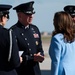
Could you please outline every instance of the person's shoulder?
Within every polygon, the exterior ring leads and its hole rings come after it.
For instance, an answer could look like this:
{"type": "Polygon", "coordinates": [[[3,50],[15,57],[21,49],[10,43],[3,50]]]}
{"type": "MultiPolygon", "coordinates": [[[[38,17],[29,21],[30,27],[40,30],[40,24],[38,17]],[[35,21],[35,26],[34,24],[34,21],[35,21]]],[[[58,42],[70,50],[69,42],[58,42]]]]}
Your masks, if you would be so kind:
{"type": "Polygon", "coordinates": [[[30,27],[35,29],[35,30],[39,31],[39,29],[36,25],[32,24],[31,23],[30,27]]]}
{"type": "Polygon", "coordinates": [[[4,36],[9,34],[9,30],[6,28],[2,28],[2,31],[1,29],[0,34],[1,32],[3,36],[4,34],[4,36]]]}
{"type": "Polygon", "coordinates": [[[32,24],[30,24],[31,27],[38,28],[36,25],[32,24]]]}
{"type": "Polygon", "coordinates": [[[15,30],[16,28],[16,23],[14,26],[13,24],[10,28],[10,29],[15,30]]]}
{"type": "Polygon", "coordinates": [[[59,33],[55,35],[54,34],[53,39],[59,41],[63,41],[64,39],[64,35],[60,33],[59,33]]]}
{"type": "Polygon", "coordinates": [[[3,30],[8,31],[8,29],[7,28],[3,28],[3,30]]]}
{"type": "Polygon", "coordinates": [[[54,36],[56,38],[63,38],[63,34],[59,33],[54,36]]]}
{"type": "Polygon", "coordinates": [[[6,28],[5,29],[4,27],[2,32],[8,32],[10,30],[6,28]]]}

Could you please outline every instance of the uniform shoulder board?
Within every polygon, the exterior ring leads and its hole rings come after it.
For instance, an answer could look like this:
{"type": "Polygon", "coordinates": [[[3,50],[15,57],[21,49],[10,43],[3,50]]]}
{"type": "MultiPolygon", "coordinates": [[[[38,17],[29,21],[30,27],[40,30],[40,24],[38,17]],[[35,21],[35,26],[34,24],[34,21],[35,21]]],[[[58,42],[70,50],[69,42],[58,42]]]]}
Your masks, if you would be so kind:
{"type": "Polygon", "coordinates": [[[16,27],[16,25],[13,25],[10,29],[14,30],[16,27]]]}
{"type": "Polygon", "coordinates": [[[3,28],[5,30],[9,30],[7,28],[3,28]]]}
{"type": "Polygon", "coordinates": [[[36,29],[37,26],[33,24],[29,25],[32,27],[35,27],[36,29]]]}

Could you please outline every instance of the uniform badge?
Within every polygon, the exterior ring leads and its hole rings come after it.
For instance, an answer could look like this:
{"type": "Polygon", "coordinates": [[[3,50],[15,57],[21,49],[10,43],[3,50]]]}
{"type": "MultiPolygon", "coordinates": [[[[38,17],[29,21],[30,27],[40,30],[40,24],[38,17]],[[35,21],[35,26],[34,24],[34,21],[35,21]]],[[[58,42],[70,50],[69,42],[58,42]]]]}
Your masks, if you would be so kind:
{"type": "Polygon", "coordinates": [[[36,45],[38,45],[38,41],[36,41],[36,45]]]}
{"type": "Polygon", "coordinates": [[[39,38],[39,35],[35,33],[34,35],[33,33],[34,38],[39,38]]]}

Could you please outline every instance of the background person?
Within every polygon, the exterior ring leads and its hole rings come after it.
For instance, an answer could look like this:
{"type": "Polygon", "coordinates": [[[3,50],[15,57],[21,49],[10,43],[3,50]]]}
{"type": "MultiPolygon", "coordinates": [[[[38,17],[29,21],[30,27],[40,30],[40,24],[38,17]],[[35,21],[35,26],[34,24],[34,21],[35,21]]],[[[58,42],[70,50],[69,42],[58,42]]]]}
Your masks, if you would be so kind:
{"type": "Polygon", "coordinates": [[[75,61],[75,34],[73,30],[73,26],[72,28],[73,24],[73,21],[71,17],[68,13],[63,11],[58,11],[60,12],[56,12],[54,16],[53,22],[55,30],[54,31],[52,37],[50,46],[49,50],[49,54],[51,58],[52,62],[51,60],[51,75],[75,75],[75,69],[74,65],[75,61]]]}
{"type": "Polygon", "coordinates": [[[10,52],[9,54],[10,49],[9,51],[10,46],[10,42],[9,38],[10,40],[9,35],[9,31],[5,28],[4,27],[6,23],[9,18],[9,10],[12,6],[11,5],[1,4],[0,5],[0,75],[17,75],[17,73],[15,69],[17,67],[20,65],[20,61],[18,51],[18,47],[14,36],[13,35],[12,33],[12,38],[11,42],[12,40],[12,45],[11,56],[9,57],[12,57],[8,60],[10,52]]]}
{"type": "Polygon", "coordinates": [[[44,59],[44,53],[42,47],[41,37],[39,29],[36,27],[38,26],[36,26],[31,23],[33,18],[33,14],[35,13],[34,10],[33,6],[34,2],[35,1],[31,1],[31,2],[24,3],[17,6],[12,9],[16,10],[18,18],[18,22],[13,26],[11,28],[15,34],[16,40],[17,38],[17,43],[19,47],[20,52],[21,51],[24,51],[22,55],[21,56],[23,59],[23,61],[18,69],[17,68],[18,75],[41,75],[40,67],[39,66],[39,62],[42,62],[44,59]]]}
{"type": "Polygon", "coordinates": [[[64,7],[64,11],[68,12],[71,16],[73,20],[73,25],[74,31],[75,33],[75,5],[68,5],[64,7]]]}

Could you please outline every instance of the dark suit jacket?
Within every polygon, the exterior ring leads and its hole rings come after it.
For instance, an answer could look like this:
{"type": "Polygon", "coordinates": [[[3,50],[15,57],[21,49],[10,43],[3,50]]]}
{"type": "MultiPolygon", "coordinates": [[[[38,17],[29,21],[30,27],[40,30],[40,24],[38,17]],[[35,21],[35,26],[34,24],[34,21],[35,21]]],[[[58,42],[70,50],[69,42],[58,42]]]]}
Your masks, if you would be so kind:
{"type": "Polygon", "coordinates": [[[42,50],[42,45],[40,33],[38,28],[35,26],[31,24],[29,25],[30,26],[25,29],[25,25],[24,27],[19,21],[18,23],[11,27],[11,28],[15,34],[15,38],[16,37],[19,48],[20,51],[24,51],[22,55],[23,59],[23,61],[21,65],[17,70],[18,74],[21,75],[41,75],[40,69],[39,66],[39,62],[35,62],[33,59],[34,52],[35,53],[36,53],[40,52],[42,56],[43,54],[44,56],[43,48],[42,50]]]}
{"type": "MultiPolygon", "coordinates": [[[[9,37],[9,31],[8,30],[4,28],[0,25],[0,75],[17,75],[16,71],[14,69],[20,65],[20,62],[18,52],[18,47],[16,43],[14,36],[13,38],[13,42],[11,43],[13,43],[12,48],[13,46],[12,50],[11,57],[10,61],[8,61],[9,49],[10,44],[9,37]]],[[[13,34],[12,35],[13,37],[13,34]]]]}

